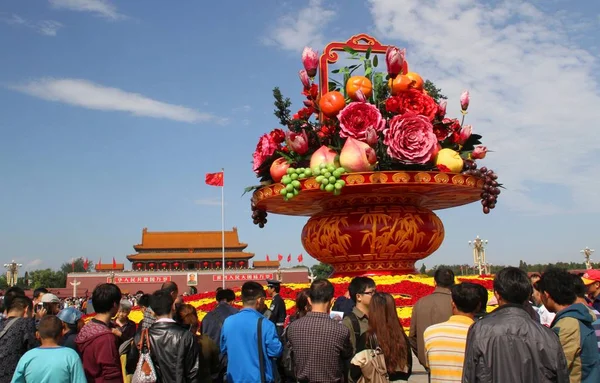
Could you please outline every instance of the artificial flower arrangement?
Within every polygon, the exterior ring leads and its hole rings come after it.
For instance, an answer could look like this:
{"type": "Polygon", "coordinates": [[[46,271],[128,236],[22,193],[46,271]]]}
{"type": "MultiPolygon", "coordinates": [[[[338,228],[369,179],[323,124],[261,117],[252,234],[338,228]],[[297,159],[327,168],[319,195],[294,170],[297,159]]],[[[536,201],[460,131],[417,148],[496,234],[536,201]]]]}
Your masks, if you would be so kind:
{"type": "MultiPolygon", "coordinates": [[[[476,161],[486,157],[487,148],[481,145],[481,135],[474,134],[471,125],[464,124],[470,102],[469,91],[464,91],[460,97],[461,119],[446,117],[447,99],[434,84],[408,69],[405,49],[389,46],[385,54],[387,73],[377,71],[378,55],[372,55],[370,49],[362,54],[349,47],[343,48],[357,64],[331,71],[342,77],[342,81],[330,79],[327,93],[320,95],[315,79],[319,65],[318,52],[308,47],[304,48],[302,55],[303,70],[298,71],[303,88],[304,106],[294,114],[290,111],[291,101],[283,97],[278,87],[274,89],[275,113],[284,129],[277,128],[261,136],[253,156],[253,169],[262,184],[245,190],[249,191],[271,183],[283,183],[282,195],[285,200],[291,200],[301,192],[301,179],[314,176],[324,191],[340,194],[345,184],[342,175],[349,172],[400,170],[414,170],[462,173],[481,177],[486,181],[480,197],[485,215],[495,207],[501,187],[494,172],[484,167],[478,169],[476,161]],[[363,75],[356,74],[362,69],[363,75]]],[[[262,228],[266,222],[267,213],[253,206],[253,221],[262,228]]]]}

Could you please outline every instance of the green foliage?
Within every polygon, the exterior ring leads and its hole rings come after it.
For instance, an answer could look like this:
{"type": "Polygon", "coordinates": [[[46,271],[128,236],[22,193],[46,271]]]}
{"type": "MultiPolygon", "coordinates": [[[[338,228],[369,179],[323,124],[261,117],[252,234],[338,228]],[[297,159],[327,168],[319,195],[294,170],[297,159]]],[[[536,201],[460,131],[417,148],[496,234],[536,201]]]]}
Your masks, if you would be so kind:
{"type": "Polygon", "coordinates": [[[289,98],[284,99],[282,94],[279,88],[275,87],[273,90],[273,95],[275,100],[274,104],[276,108],[274,112],[275,116],[279,119],[281,126],[287,126],[290,122],[291,117],[290,105],[291,107],[291,102],[289,98]]]}
{"type": "Polygon", "coordinates": [[[423,264],[420,269],[420,273],[423,274],[425,274],[427,270],[425,264],[423,264]]]}
{"type": "Polygon", "coordinates": [[[313,265],[311,269],[313,273],[316,278],[329,278],[330,276],[333,272],[334,271],[332,266],[328,264],[320,263],[319,264],[313,265]]]}
{"type": "Polygon", "coordinates": [[[431,97],[438,103],[443,99],[447,99],[447,97],[440,92],[442,92],[441,88],[436,87],[434,83],[429,80],[426,80],[423,86],[429,95],[431,97]]]}
{"type": "Polygon", "coordinates": [[[29,273],[30,288],[35,289],[40,287],[51,288],[64,288],[66,285],[66,275],[61,271],[55,271],[51,269],[43,269],[41,270],[34,270],[29,273]]]}
{"type": "MultiPolygon", "coordinates": [[[[79,258],[75,260],[73,261],[75,262],[67,262],[63,263],[60,268],[60,271],[65,274],[65,278],[66,278],[66,274],[73,272],[85,272],[84,266],[84,262],[85,262],[84,258],[79,258]],[[73,264],[74,263],[74,267],[73,269],[73,264]]],[[[92,270],[94,265],[93,261],[88,261],[89,265],[88,266],[88,270],[92,270]]]]}
{"type": "Polygon", "coordinates": [[[6,275],[0,275],[0,290],[6,290],[8,287],[6,275]]]}
{"type": "MultiPolygon", "coordinates": [[[[579,262],[562,262],[542,264],[539,263],[535,264],[530,264],[520,259],[518,267],[522,270],[529,273],[533,272],[542,273],[550,267],[554,267],[569,270],[582,270],[586,268],[585,262],[577,263],[579,262]]],[[[450,268],[454,272],[456,276],[467,275],[474,275],[478,273],[478,269],[472,265],[438,265],[437,265],[427,272],[427,275],[433,276],[437,268],[444,267],[450,268]],[[461,266],[464,268],[461,270],[461,266]]],[[[490,268],[490,273],[495,274],[507,266],[503,265],[492,265],[490,268]]],[[[594,268],[600,268],[600,263],[598,264],[594,264],[594,268]]]]}

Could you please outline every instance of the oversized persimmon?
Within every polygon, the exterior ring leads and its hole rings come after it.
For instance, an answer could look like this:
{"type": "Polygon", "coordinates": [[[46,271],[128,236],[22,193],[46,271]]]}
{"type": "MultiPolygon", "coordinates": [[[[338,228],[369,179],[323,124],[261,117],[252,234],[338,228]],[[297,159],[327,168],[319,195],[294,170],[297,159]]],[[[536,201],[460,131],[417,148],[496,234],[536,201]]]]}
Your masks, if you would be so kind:
{"type": "Polygon", "coordinates": [[[322,113],[326,116],[330,118],[335,117],[345,106],[345,99],[342,93],[335,91],[331,91],[326,93],[320,98],[319,102],[319,106],[322,113]]]}
{"type": "Polygon", "coordinates": [[[359,101],[359,97],[356,94],[358,90],[362,91],[364,97],[368,99],[372,94],[373,89],[371,81],[367,77],[363,76],[353,76],[348,79],[346,86],[346,92],[349,98],[355,101],[359,101]]]}
{"type": "Polygon", "coordinates": [[[424,85],[424,82],[422,78],[418,73],[414,72],[407,72],[405,76],[411,80],[411,88],[422,90],[424,85]]]}
{"type": "Polygon", "coordinates": [[[398,75],[395,79],[389,79],[388,81],[388,85],[391,89],[391,94],[394,95],[404,92],[410,89],[411,89],[412,80],[406,76],[402,75],[398,75]]]}

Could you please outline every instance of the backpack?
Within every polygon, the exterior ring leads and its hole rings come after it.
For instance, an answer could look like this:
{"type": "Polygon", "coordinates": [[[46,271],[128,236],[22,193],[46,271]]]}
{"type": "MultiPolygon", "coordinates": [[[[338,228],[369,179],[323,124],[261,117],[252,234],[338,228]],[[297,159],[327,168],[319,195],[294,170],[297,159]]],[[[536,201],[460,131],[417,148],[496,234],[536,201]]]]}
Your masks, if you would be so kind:
{"type": "Polygon", "coordinates": [[[287,377],[294,378],[296,377],[295,368],[293,357],[293,349],[291,344],[287,338],[287,327],[282,335],[282,338],[284,346],[282,354],[281,361],[284,371],[284,372],[287,377]]]}
{"type": "Polygon", "coordinates": [[[353,313],[351,313],[346,316],[350,319],[354,332],[355,340],[355,344],[359,342],[358,341],[361,335],[360,326],[357,316],[353,313]]]}
{"type": "Polygon", "coordinates": [[[137,346],[139,353],[139,359],[135,370],[132,377],[131,383],[155,383],[158,381],[154,365],[150,356],[150,344],[148,336],[148,329],[142,330],[140,340],[137,346]]]}

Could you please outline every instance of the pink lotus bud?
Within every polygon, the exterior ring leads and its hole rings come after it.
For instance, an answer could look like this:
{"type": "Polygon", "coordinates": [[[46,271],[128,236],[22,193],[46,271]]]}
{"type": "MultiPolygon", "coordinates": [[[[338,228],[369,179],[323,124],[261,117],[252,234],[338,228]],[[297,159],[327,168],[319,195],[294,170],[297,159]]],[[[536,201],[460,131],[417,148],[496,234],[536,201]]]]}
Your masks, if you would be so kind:
{"type": "Polygon", "coordinates": [[[340,165],[350,172],[355,172],[370,171],[374,169],[377,162],[377,158],[374,149],[367,144],[350,137],[348,137],[340,155],[340,165]]]}
{"type": "Polygon", "coordinates": [[[297,133],[289,131],[286,134],[286,144],[289,149],[301,155],[305,154],[309,150],[308,139],[306,132],[303,129],[301,133],[297,133]]]}
{"type": "Polygon", "coordinates": [[[365,142],[371,146],[373,146],[378,143],[379,138],[377,132],[373,127],[370,127],[365,130],[365,142]]]}
{"type": "Polygon", "coordinates": [[[444,118],[446,114],[447,102],[448,101],[442,100],[438,105],[437,117],[444,118]]]}
{"type": "Polygon", "coordinates": [[[460,101],[461,108],[463,112],[467,111],[470,102],[470,98],[469,91],[466,90],[461,94],[460,101]]]}
{"type": "Polygon", "coordinates": [[[465,125],[461,128],[457,142],[460,145],[464,145],[466,142],[470,137],[472,133],[472,126],[470,125],[465,125]]]}
{"type": "Polygon", "coordinates": [[[406,52],[405,48],[401,50],[393,46],[388,46],[386,53],[386,60],[387,68],[389,76],[393,79],[397,77],[397,75],[401,73],[404,62],[406,52]]]}
{"type": "Polygon", "coordinates": [[[337,152],[327,146],[323,145],[316,151],[312,154],[310,164],[310,168],[313,169],[320,166],[322,164],[328,165],[331,164],[335,166],[335,167],[339,167],[339,163],[337,158],[338,156],[337,152]]]}
{"type": "Polygon", "coordinates": [[[476,146],[472,152],[471,157],[473,159],[483,159],[486,157],[487,151],[487,147],[483,146],[476,146]]]}
{"type": "Polygon", "coordinates": [[[309,89],[311,84],[311,82],[306,70],[300,70],[299,73],[299,77],[305,89],[309,89]]]}
{"type": "Polygon", "coordinates": [[[355,92],[356,97],[356,101],[361,102],[366,102],[367,99],[366,98],[364,93],[360,89],[355,92]]]}
{"type": "Polygon", "coordinates": [[[305,47],[302,53],[302,59],[303,65],[309,77],[312,78],[316,75],[319,62],[318,57],[318,52],[309,47],[305,47]]]}

